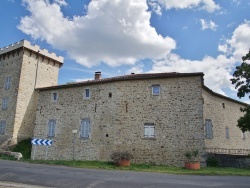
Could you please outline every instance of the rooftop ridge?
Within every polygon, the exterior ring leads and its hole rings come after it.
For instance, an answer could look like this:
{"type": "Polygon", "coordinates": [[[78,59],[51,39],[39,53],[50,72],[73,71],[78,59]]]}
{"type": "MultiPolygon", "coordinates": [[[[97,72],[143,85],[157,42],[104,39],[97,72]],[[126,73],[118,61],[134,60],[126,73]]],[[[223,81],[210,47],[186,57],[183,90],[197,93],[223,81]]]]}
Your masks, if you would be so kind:
{"type": "Polygon", "coordinates": [[[35,52],[37,52],[42,55],[43,55],[60,63],[63,64],[63,59],[65,59],[61,56],[59,56],[52,52],[48,52],[48,50],[47,49],[43,49],[41,48],[37,45],[36,44],[32,45],[29,41],[25,40],[21,40],[21,41],[15,43],[8,46],[7,46],[0,48],[0,55],[11,51],[17,49],[21,47],[24,47],[35,52]]]}

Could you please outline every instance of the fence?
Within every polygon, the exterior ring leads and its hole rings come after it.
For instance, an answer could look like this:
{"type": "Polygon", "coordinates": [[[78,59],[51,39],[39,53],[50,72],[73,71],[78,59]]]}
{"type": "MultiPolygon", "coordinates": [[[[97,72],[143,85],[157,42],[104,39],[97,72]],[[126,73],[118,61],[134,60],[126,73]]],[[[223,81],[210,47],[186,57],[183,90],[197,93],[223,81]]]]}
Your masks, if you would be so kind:
{"type": "Polygon", "coordinates": [[[236,149],[220,148],[205,148],[205,151],[208,153],[222,154],[237,155],[250,155],[250,149],[236,149]]]}

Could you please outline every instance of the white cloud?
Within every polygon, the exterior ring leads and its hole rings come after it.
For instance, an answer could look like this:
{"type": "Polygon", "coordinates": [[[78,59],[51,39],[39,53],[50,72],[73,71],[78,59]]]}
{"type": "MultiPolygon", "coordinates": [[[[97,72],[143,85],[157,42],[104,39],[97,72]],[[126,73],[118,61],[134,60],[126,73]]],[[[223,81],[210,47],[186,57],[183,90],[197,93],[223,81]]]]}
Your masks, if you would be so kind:
{"type": "Polygon", "coordinates": [[[226,42],[218,46],[218,50],[226,54],[224,55],[220,55],[215,58],[213,57],[205,57],[201,60],[194,61],[182,58],[176,54],[170,53],[164,58],[160,60],[155,60],[153,64],[152,70],[149,72],[204,72],[205,76],[204,77],[205,85],[212,89],[214,91],[219,93],[224,94],[223,89],[228,88],[234,92],[236,91],[234,87],[230,82],[231,74],[238,61],[242,62],[241,57],[247,53],[248,53],[250,41],[250,21],[245,21],[244,23],[238,26],[232,34],[232,37],[229,39],[221,39],[226,42]]]}
{"type": "Polygon", "coordinates": [[[157,3],[161,6],[165,8],[166,10],[175,8],[176,9],[199,9],[204,10],[211,13],[215,11],[220,9],[220,6],[217,4],[212,0],[183,0],[179,1],[173,0],[147,0],[152,3],[157,3]]]}
{"type": "Polygon", "coordinates": [[[237,27],[233,33],[231,39],[229,39],[225,40],[224,44],[219,45],[218,50],[225,53],[229,55],[233,55],[234,57],[237,61],[241,61],[242,56],[246,55],[247,54],[249,50],[250,38],[250,21],[245,21],[245,22],[237,27]]]}
{"type": "Polygon", "coordinates": [[[136,65],[127,70],[126,74],[136,73],[136,74],[145,72],[143,70],[144,65],[143,64],[139,64],[137,65],[136,65]]]}
{"type": "Polygon", "coordinates": [[[229,59],[225,56],[224,55],[220,55],[216,58],[210,57],[206,57],[201,60],[202,61],[194,61],[186,59],[182,59],[181,57],[176,54],[168,54],[164,59],[157,61],[154,62],[153,67],[151,72],[181,72],[185,73],[190,72],[202,72],[206,75],[204,76],[205,84],[205,85],[212,89],[212,90],[222,94],[226,94],[222,91],[222,88],[231,88],[233,91],[233,87],[230,82],[231,75],[230,74],[231,71],[234,66],[235,60],[234,58],[229,58],[229,59]]]}
{"type": "Polygon", "coordinates": [[[86,16],[74,16],[71,20],[63,15],[60,6],[66,4],[57,0],[52,3],[46,0],[22,0],[30,14],[22,18],[18,28],[25,33],[32,36],[35,39],[39,39],[44,40],[55,48],[67,51],[70,57],[79,63],[88,67],[104,62],[110,66],[116,66],[124,64],[129,64],[133,65],[136,61],[146,58],[159,58],[164,56],[177,46],[175,42],[171,37],[163,37],[156,32],[155,28],[150,26],[150,21],[151,13],[147,11],[148,8],[146,0],[112,0],[92,1],[89,3],[86,16]]]}
{"type": "Polygon", "coordinates": [[[201,27],[202,25],[202,30],[209,29],[210,29],[215,31],[218,26],[212,21],[211,20],[209,21],[203,20],[205,19],[200,19],[201,27]]]}

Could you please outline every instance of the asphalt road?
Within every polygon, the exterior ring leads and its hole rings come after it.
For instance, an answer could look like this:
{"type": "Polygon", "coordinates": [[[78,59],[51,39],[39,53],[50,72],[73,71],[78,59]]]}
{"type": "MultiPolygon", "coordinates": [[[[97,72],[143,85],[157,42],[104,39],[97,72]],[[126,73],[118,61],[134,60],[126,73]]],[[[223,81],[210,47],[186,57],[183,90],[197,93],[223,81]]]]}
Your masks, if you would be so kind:
{"type": "Polygon", "coordinates": [[[84,188],[172,188],[170,187],[179,188],[186,188],[190,187],[194,188],[199,187],[210,187],[243,188],[247,187],[250,188],[250,177],[228,176],[202,176],[180,175],[176,175],[152,173],[129,172],[123,171],[100,170],[65,167],[61,166],[53,166],[27,163],[14,161],[0,160],[0,185],[1,187],[1,182],[7,185],[4,187],[8,187],[6,182],[14,182],[20,184],[24,184],[36,186],[68,188],[75,188],[79,187],[84,188]]]}

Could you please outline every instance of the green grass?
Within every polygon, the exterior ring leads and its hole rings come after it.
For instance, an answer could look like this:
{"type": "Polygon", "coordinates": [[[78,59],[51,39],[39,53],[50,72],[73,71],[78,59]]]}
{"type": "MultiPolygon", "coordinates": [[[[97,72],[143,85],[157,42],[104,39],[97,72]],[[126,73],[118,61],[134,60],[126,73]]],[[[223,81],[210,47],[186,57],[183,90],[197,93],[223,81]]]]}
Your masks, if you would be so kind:
{"type": "Polygon", "coordinates": [[[25,160],[28,162],[33,163],[53,165],[60,165],[72,167],[83,168],[105,169],[108,170],[121,170],[139,172],[148,172],[159,173],[176,174],[197,175],[218,175],[233,176],[231,175],[238,176],[250,176],[250,169],[237,168],[215,167],[210,167],[202,168],[199,170],[192,170],[186,169],[182,167],[173,167],[161,165],[157,165],[137,164],[131,164],[130,167],[121,167],[115,166],[112,162],[90,161],[72,161],[50,160],[46,160],[48,161],[42,160],[25,160]]]}
{"type": "MultiPolygon", "coordinates": [[[[30,160],[31,152],[31,145],[30,138],[19,143],[10,150],[16,152],[21,152],[23,156],[22,161],[26,162],[39,164],[58,165],[81,168],[92,168],[96,169],[117,170],[121,170],[139,172],[145,172],[162,173],[175,174],[198,175],[224,175],[228,176],[232,175],[237,176],[250,176],[250,168],[246,169],[240,168],[236,168],[214,167],[210,167],[202,168],[199,170],[189,170],[182,167],[173,167],[161,165],[138,164],[133,164],[129,167],[121,167],[115,166],[112,162],[90,161],[74,161],[52,160],[30,160]]],[[[4,155],[0,155],[0,159],[9,160],[15,160],[14,157],[4,155]]]]}

